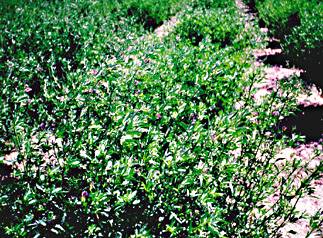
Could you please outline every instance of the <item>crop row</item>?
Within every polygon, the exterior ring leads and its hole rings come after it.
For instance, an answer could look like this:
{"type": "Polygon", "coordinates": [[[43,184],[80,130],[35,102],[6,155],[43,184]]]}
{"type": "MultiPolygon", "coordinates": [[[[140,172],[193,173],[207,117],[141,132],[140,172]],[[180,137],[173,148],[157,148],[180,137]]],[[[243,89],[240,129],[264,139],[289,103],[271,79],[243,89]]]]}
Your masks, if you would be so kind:
{"type": "MultiPolygon", "coordinates": [[[[323,31],[322,27],[323,19],[323,5],[321,1],[313,0],[297,0],[292,3],[287,0],[246,0],[244,1],[258,11],[259,18],[263,21],[273,35],[274,36],[280,39],[282,48],[286,56],[286,60],[293,64],[306,70],[310,76],[314,78],[320,75],[320,71],[322,60],[323,44],[323,31]]],[[[316,82],[319,86],[323,86],[321,80],[317,78],[316,82]]]]}

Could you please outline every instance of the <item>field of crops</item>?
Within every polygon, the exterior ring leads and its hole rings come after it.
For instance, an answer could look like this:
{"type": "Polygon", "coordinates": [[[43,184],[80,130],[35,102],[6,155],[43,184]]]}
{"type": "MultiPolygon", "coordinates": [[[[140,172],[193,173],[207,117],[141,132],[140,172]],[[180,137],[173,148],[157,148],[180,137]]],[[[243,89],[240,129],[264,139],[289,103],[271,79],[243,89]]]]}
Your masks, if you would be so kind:
{"type": "MultiPolygon", "coordinates": [[[[265,24],[273,30],[269,33],[280,39],[285,56],[292,64],[307,70],[311,79],[321,65],[323,32],[322,25],[323,13],[321,1],[307,0],[275,0],[243,1],[258,12],[258,17],[250,22],[234,0],[1,0],[0,7],[0,150],[0,237],[217,237],[221,238],[248,237],[278,237],[282,226],[302,215],[295,212],[295,200],[312,191],[311,182],[323,175],[323,163],[309,170],[297,158],[277,164],[281,159],[276,155],[281,148],[296,146],[304,141],[304,137],[281,125],[280,121],[297,110],[296,98],[303,86],[301,80],[294,76],[280,81],[275,90],[262,97],[261,101],[255,100],[256,87],[265,77],[263,69],[255,66],[254,50],[266,47],[268,38],[258,25],[265,24]],[[305,174],[298,186],[293,184],[294,174],[302,167],[305,174]],[[168,28],[160,28],[172,19],[173,25],[168,28]],[[160,36],[155,32],[161,29],[165,32],[160,36]],[[274,195],[274,202],[267,202],[274,195]]],[[[310,219],[311,231],[319,227],[322,222],[319,212],[310,219]]]]}

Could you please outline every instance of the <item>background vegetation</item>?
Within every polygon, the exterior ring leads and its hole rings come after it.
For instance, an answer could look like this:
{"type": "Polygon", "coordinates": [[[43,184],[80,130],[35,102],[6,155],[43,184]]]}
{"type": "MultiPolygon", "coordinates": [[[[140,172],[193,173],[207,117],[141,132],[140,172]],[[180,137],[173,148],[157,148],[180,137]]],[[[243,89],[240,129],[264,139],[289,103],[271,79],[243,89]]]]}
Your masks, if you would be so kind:
{"type": "Polygon", "coordinates": [[[269,28],[272,35],[281,40],[281,45],[285,55],[285,60],[288,60],[291,64],[306,70],[308,74],[306,78],[323,88],[322,80],[319,78],[323,55],[322,56],[323,48],[323,31],[322,27],[323,21],[323,6],[322,1],[312,0],[297,0],[292,3],[287,0],[245,0],[245,2],[252,6],[258,13],[259,17],[265,24],[269,28]]]}

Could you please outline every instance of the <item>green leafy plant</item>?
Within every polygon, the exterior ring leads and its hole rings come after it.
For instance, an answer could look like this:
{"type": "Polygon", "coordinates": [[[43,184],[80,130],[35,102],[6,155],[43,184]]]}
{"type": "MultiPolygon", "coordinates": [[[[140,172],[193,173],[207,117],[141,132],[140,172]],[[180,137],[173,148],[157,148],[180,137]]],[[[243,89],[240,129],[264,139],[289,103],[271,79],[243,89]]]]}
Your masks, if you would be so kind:
{"type": "Polygon", "coordinates": [[[181,40],[187,40],[196,46],[203,40],[208,41],[221,47],[232,46],[239,49],[248,46],[258,47],[261,43],[256,41],[257,36],[261,35],[258,28],[246,28],[243,17],[239,13],[236,7],[231,7],[208,10],[203,9],[195,10],[191,13],[186,15],[176,27],[174,33],[175,35],[180,37],[181,40]]]}

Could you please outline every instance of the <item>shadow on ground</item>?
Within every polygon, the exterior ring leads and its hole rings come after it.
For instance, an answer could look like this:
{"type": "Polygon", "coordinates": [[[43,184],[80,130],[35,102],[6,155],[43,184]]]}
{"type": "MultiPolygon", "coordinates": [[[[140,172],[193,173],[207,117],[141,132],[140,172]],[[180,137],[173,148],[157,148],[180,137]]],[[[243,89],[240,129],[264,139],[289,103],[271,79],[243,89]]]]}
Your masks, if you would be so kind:
{"type": "Polygon", "coordinates": [[[259,57],[259,59],[263,61],[264,64],[274,66],[281,66],[287,68],[289,68],[289,62],[287,56],[284,54],[283,53],[279,54],[270,55],[259,57]]]}
{"type": "Polygon", "coordinates": [[[322,63],[318,58],[322,56],[315,55],[312,59],[308,56],[302,58],[298,58],[282,53],[280,54],[271,55],[259,57],[259,59],[263,61],[265,65],[280,66],[281,66],[285,68],[289,68],[295,66],[295,67],[303,69],[304,71],[305,72],[301,73],[300,77],[306,84],[311,85],[315,85],[319,88],[323,90],[323,82],[322,69],[323,65],[322,63]]]}
{"type": "Polygon", "coordinates": [[[317,141],[323,138],[323,107],[313,107],[315,106],[306,107],[300,106],[299,108],[301,111],[291,116],[284,118],[279,124],[280,129],[284,128],[286,133],[291,136],[293,132],[305,136],[306,142],[310,142],[317,141]]]}

